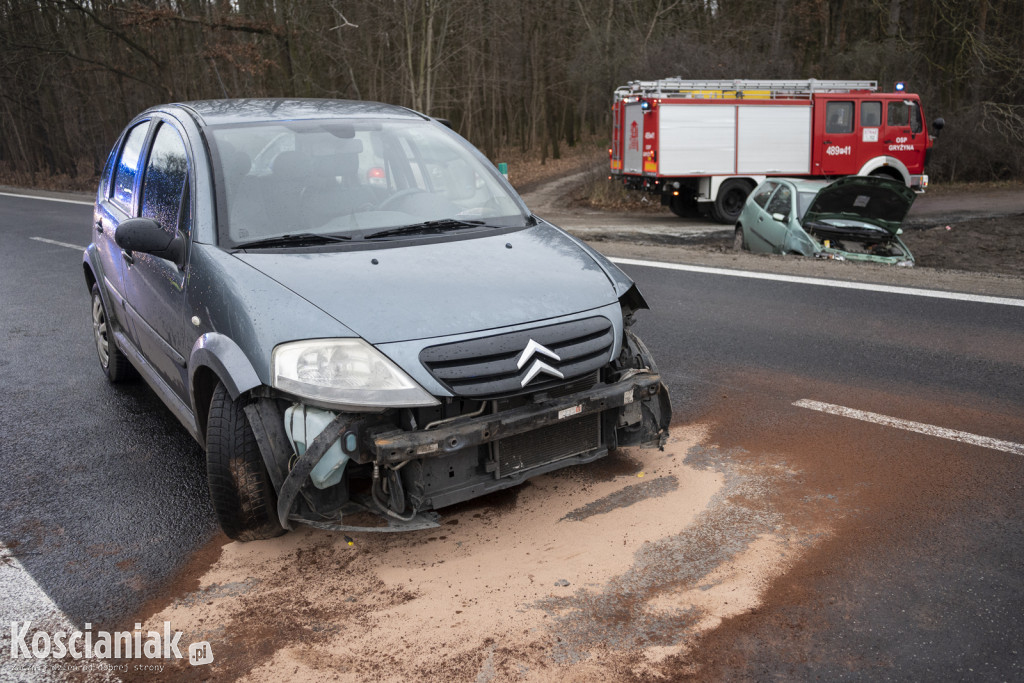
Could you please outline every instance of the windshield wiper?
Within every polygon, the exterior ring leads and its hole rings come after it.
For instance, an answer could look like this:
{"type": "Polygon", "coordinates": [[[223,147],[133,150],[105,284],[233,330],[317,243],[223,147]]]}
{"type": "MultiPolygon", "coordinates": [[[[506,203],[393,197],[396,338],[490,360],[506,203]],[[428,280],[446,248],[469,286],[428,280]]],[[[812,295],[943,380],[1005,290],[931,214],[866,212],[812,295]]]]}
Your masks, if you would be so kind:
{"type": "Polygon", "coordinates": [[[394,236],[417,234],[438,234],[453,229],[477,227],[487,225],[481,220],[441,219],[414,224],[396,228],[387,229],[363,235],[361,239],[371,239],[394,236]]]}
{"type": "Polygon", "coordinates": [[[246,242],[235,245],[235,249],[263,248],[270,248],[284,246],[305,246],[348,241],[352,240],[351,236],[345,235],[331,235],[305,232],[301,233],[287,234],[246,242]]]}

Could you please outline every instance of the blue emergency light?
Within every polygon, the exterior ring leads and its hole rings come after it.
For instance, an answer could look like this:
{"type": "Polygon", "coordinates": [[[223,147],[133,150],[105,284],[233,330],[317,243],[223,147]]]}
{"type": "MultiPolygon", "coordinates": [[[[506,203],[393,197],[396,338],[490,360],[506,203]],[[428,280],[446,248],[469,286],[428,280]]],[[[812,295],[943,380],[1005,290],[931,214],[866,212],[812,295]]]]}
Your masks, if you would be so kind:
{"type": "Polygon", "coordinates": [[[906,87],[906,83],[901,81],[902,82],[896,82],[895,87],[895,91],[897,92],[901,92],[905,91],[906,87]]]}
{"type": "Polygon", "coordinates": [[[644,111],[648,111],[651,107],[651,102],[647,100],[643,100],[641,103],[641,109],[644,111]]]}

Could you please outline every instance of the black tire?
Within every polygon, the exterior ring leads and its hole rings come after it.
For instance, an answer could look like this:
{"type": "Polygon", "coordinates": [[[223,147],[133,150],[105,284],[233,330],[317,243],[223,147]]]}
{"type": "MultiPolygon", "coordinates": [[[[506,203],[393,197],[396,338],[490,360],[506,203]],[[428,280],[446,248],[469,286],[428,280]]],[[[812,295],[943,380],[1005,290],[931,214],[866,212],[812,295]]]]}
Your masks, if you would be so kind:
{"type": "Polygon", "coordinates": [[[747,248],[745,243],[745,239],[742,227],[737,223],[734,234],[733,247],[733,251],[745,251],[747,248]]]}
{"type": "Polygon", "coordinates": [[[676,195],[670,198],[668,205],[671,211],[677,216],[683,218],[697,218],[700,214],[698,204],[692,197],[685,197],[676,195]]]}
{"type": "Polygon", "coordinates": [[[874,177],[880,177],[895,181],[901,184],[908,184],[898,172],[880,169],[876,169],[867,175],[874,177]]]}
{"type": "Polygon", "coordinates": [[[116,345],[110,323],[110,318],[107,313],[97,284],[93,284],[91,290],[91,312],[94,335],[94,340],[100,365],[109,382],[117,384],[134,376],[134,369],[127,358],[116,345]]]}
{"type": "Polygon", "coordinates": [[[712,215],[718,222],[726,224],[734,224],[739,217],[748,196],[752,188],[746,181],[738,179],[729,179],[722,183],[712,207],[712,215]]]}
{"type": "Polygon", "coordinates": [[[225,534],[234,540],[248,541],[272,538],[284,533],[277,514],[277,497],[241,401],[233,401],[222,383],[218,383],[214,391],[209,411],[206,439],[208,486],[219,523],[225,534]]]}

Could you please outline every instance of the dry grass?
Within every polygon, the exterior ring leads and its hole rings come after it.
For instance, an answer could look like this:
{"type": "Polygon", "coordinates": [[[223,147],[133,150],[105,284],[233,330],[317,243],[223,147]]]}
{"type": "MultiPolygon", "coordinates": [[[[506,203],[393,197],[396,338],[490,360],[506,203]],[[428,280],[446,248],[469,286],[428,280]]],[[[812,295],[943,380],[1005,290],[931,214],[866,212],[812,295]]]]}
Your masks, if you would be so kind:
{"type": "Polygon", "coordinates": [[[939,196],[981,192],[996,190],[1015,190],[1024,192],[1024,180],[1013,180],[974,182],[935,182],[928,185],[927,193],[939,196]]]}
{"type": "MultiPolygon", "coordinates": [[[[41,171],[28,172],[11,170],[7,164],[0,162],[0,185],[15,187],[57,191],[79,192],[77,191],[94,192],[98,185],[98,177],[90,173],[79,173],[74,175],[62,174],[51,174],[41,171]]],[[[91,164],[82,163],[81,168],[91,168],[91,164]]]]}
{"type": "Polygon", "coordinates": [[[663,212],[668,210],[662,206],[658,195],[627,189],[618,179],[610,179],[607,168],[599,168],[587,174],[584,181],[571,192],[571,207],[613,211],[626,211],[663,212]]]}

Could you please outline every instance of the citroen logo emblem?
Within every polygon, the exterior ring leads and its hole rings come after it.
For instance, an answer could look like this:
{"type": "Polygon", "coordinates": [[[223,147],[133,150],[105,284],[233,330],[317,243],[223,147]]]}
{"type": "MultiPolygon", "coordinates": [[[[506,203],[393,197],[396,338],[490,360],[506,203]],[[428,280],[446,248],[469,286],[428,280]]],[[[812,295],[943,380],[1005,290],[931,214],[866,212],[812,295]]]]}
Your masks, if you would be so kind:
{"type": "Polygon", "coordinates": [[[560,379],[564,379],[564,375],[556,369],[538,358],[534,358],[538,354],[543,355],[557,361],[561,360],[559,356],[534,340],[530,339],[527,345],[517,361],[517,368],[522,369],[533,357],[533,363],[521,383],[522,388],[529,383],[540,373],[545,373],[560,379]]]}

